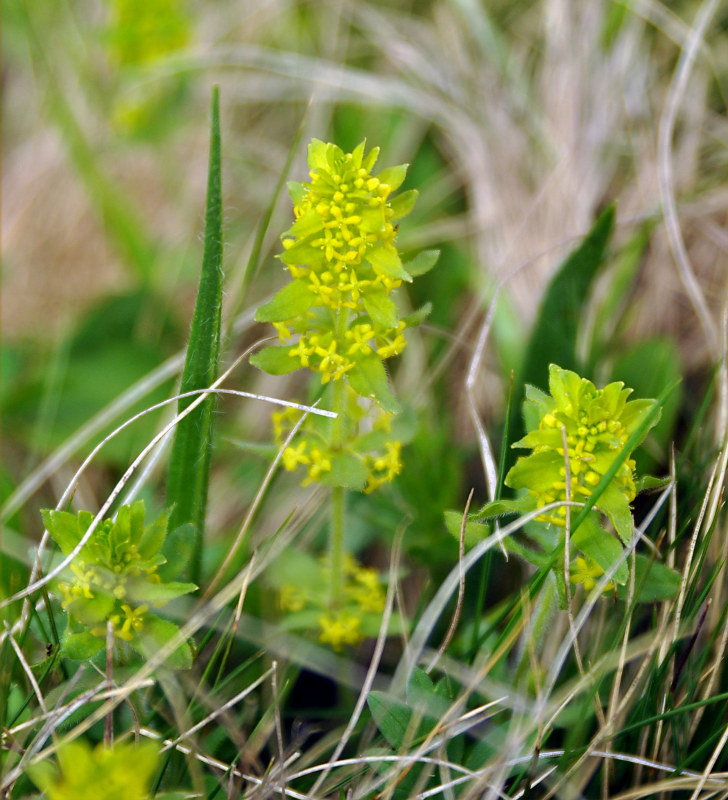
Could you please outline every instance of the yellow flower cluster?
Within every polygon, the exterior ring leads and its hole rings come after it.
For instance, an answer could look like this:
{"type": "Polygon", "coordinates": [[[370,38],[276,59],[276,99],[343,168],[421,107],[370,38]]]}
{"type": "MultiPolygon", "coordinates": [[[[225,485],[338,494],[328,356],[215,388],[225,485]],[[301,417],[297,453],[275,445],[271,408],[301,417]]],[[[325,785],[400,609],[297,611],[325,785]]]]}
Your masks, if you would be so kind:
{"type": "MultiPolygon", "coordinates": [[[[299,612],[307,608],[320,611],[317,620],[319,631],[319,641],[330,646],[337,651],[348,645],[354,646],[363,640],[362,620],[366,614],[378,615],[383,611],[385,603],[385,594],[377,570],[360,565],[352,556],[347,555],[344,560],[344,582],[341,607],[336,610],[330,609],[327,595],[314,591],[308,591],[298,585],[286,584],[279,589],[279,604],[282,611],[299,612]]],[[[319,561],[320,579],[316,582],[316,586],[327,587],[330,582],[330,571],[326,558],[319,561]]]]}
{"type": "Polygon", "coordinates": [[[112,749],[101,743],[94,748],[82,738],[61,743],[57,751],[57,764],[51,759],[43,759],[30,765],[27,771],[29,776],[40,789],[47,800],[78,800],[82,798],[93,798],[97,800],[149,800],[154,775],[159,759],[159,746],[153,742],[143,742],[137,745],[129,742],[116,742],[112,749]]]}
{"type": "Polygon", "coordinates": [[[368,469],[367,485],[364,489],[365,493],[370,493],[385,484],[392,481],[396,475],[400,474],[402,466],[400,458],[401,448],[401,443],[397,441],[387,441],[385,444],[385,454],[378,456],[367,455],[366,460],[366,465],[368,469]]]}
{"type": "MultiPolygon", "coordinates": [[[[311,259],[316,266],[289,265],[294,277],[308,277],[311,282],[310,290],[319,297],[322,303],[334,308],[342,307],[357,308],[361,294],[371,287],[382,286],[389,292],[401,283],[374,269],[366,262],[367,252],[377,247],[385,248],[396,257],[396,249],[393,243],[396,233],[392,220],[395,213],[387,201],[393,187],[370,174],[379,150],[373,150],[362,164],[363,144],[354,153],[344,154],[337,148],[330,151],[332,158],[313,156],[309,182],[294,207],[295,220],[311,220],[312,212],[319,218],[314,224],[316,229],[309,246],[320,251],[320,258],[311,259]]],[[[296,244],[296,238],[283,238],[284,248],[290,249],[296,244]]],[[[298,237],[299,232],[295,225],[290,232],[298,237]]]]}
{"type": "MultiPolygon", "coordinates": [[[[513,446],[532,449],[532,454],[521,458],[506,478],[506,484],[514,488],[527,488],[535,496],[538,506],[566,499],[566,471],[562,429],[565,430],[571,481],[570,492],[573,501],[589,497],[626,446],[628,440],[652,404],[650,400],[626,401],[631,391],[620,382],[614,382],[598,390],[592,382],[556,365],[551,365],[549,375],[550,396],[535,393],[532,402],[541,413],[538,427],[528,433],[524,439],[513,446]]],[[[621,464],[610,484],[609,490],[626,509],[636,494],[634,475],[635,461],[628,457],[621,464]]],[[[561,527],[565,525],[566,508],[561,506],[554,513],[544,514],[542,519],[561,527]]]]}
{"type": "Polygon", "coordinates": [[[161,584],[161,579],[157,571],[158,564],[143,560],[136,545],[129,541],[112,541],[113,521],[105,520],[96,531],[90,544],[96,560],[91,564],[78,556],[70,568],[74,576],[72,581],[58,581],[57,588],[61,595],[62,608],[90,625],[90,633],[103,639],[107,633],[105,624],[96,624],[102,621],[94,618],[100,616],[111,621],[115,636],[129,642],[135,633],[143,629],[144,615],[149,605],[142,604],[134,608],[127,603],[121,603],[127,596],[129,583],[140,580],[153,584],[161,584]]]}
{"type": "MultiPolygon", "coordinates": [[[[349,425],[346,440],[345,452],[360,463],[365,473],[364,492],[371,493],[400,474],[402,468],[401,455],[402,444],[390,436],[392,414],[383,411],[370,402],[368,409],[362,408],[354,391],[347,387],[349,404],[347,418],[349,425]],[[356,449],[363,431],[368,429],[379,432],[380,439],[375,449],[363,452],[356,449]]],[[[301,484],[305,486],[320,481],[332,468],[335,452],[323,431],[316,427],[320,424],[316,420],[306,427],[282,453],[282,463],[285,469],[292,472],[305,467],[306,475],[301,484]]],[[[300,417],[300,412],[292,407],[272,414],[275,440],[280,446],[300,417]]]]}
{"type": "MultiPolygon", "coordinates": [[[[144,625],[144,615],[148,608],[148,604],[143,604],[134,609],[127,604],[121,604],[121,613],[111,614],[108,618],[111,622],[114,633],[114,636],[128,642],[132,640],[134,633],[141,631],[144,625]]],[[[99,637],[106,637],[106,628],[102,626],[97,626],[90,629],[92,634],[99,637]]]]}
{"type": "MultiPolygon", "coordinates": [[[[600,453],[609,453],[612,459],[624,447],[629,435],[618,419],[602,420],[595,424],[589,424],[588,415],[582,411],[578,416],[578,424],[573,426],[574,430],[566,435],[571,483],[571,496],[574,501],[589,497],[603,476],[593,468],[600,453]]],[[[629,503],[637,496],[634,477],[635,460],[627,459],[621,466],[613,480],[629,503]]],[[[566,497],[566,466],[559,466],[559,480],[553,481],[550,488],[538,494],[538,505],[544,505],[566,497]]],[[[562,422],[552,414],[546,414],[539,423],[539,430],[552,430],[560,433],[562,422]]],[[[550,514],[545,514],[539,518],[562,527],[565,525],[566,508],[560,507],[550,514]]],[[[556,449],[563,459],[564,451],[562,446],[556,449]]]]}
{"type": "Polygon", "coordinates": [[[399,320],[389,294],[410,278],[403,268],[395,245],[396,229],[394,221],[409,209],[398,211],[388,197],[404,180],[406,166],[391,168],[374,177],[371,173],[379,151],[375,149],[365,156],[363,143],[351,153],[344,153],[336,146],[314,140],[309,149],[310,183],[291,185],[296,223],[282,236],[284,251],[281,258],[298,284],[296,288],[307,297],[294,306],[290,318],[271,319],[283,344],[295,334],[301,335],[298,343],[287,352],[304,367],[320,373],[324,384],[339,379],[356,365],[358,357],[374,352],[383,360],[398,354],[407,346],[403,334],[406,324],[399,320]]]}

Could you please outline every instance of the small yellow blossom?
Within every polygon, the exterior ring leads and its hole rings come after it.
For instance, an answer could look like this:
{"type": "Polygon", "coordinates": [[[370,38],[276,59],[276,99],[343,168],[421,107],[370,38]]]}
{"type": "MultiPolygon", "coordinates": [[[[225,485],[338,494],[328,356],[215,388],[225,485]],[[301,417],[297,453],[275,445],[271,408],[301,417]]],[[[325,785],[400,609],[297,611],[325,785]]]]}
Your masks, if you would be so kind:
{"type": "Polygon", "coordinates": [[[282,344],[291,339],[292,334],[289,328],[285,323],[281,322],[275,322],[271,324],[273,324],[277,331],[279,336],[279,340],[282,344]]]}
{"type": "MultiPolygon", "coordinates": [[[[576,557],[575,563],[571,568],[570,582],[576,585],[583,584],[586,591],[591,591],[594,587],[598,579],[604,574],[604,570],[597,564],[593,560],[579,556],[576,557]]],[[[610,581],[606,585],[602,591],[606,592],[614,588],[614,583],[610,581]]]]}
{"type": "Polygon", "coordinates": [[[282,460],[284,467],[287,471],[294,471],[299,464],[307,465],[311,463],[311,459],[306,455],[306,451],[308,444],[305,439],[295,446],[289,445],[284,451],[282,455],[282,460]]]}
{"type": "Polygon", "coordinates": [[[346,645],[356,645],[362,640],[361,625],[360,619],[346,612],[342,612],[337,615],[322,615],[318,620],[321,631],[319,637],[319,642],[330,644],[334,650],[339,651],[346,645]]]}
{"type": "Polygon", "coordinates": [[[286,584],[280,588],[279,602],[281,610],[294,612],[301,611],[305,606],[307,598],[306,593],[298,587],[291,584],[286,584]]]}
{"type": "Polygon", "coordinates": [[[318,447],[313,447],[310,456],[310,465],[308,469],[308,477],[304,480],[303,485],[307,485],[312,482],[319,480],[324,473],[331,471],[331,461],[318,447]]]}

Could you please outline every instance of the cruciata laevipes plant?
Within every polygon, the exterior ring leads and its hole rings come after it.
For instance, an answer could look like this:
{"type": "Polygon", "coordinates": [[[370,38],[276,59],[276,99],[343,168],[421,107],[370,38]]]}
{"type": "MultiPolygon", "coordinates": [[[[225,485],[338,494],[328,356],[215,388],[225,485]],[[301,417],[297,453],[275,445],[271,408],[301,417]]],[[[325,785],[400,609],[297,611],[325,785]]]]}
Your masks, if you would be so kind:
{"type": "MultiPolygon", "coordinates": [[[[52,584],[54,594],[60,597],[62,609],[67,614],[67,625],[61,640],[62,656],[74,659],[89,659],[104,648],[110,628],[116,652],[126,659],[128,647],[147,658],[152,657],[171,640],[180,636],[179,627],[157,615],[154,609],[161,608],[172,600],[197,589],[196,584],[170,580],[182,570],[187,559],[179,557],[183,550],[177,547],[177,555],[168,559],[162,552],[167,534],[167,512],[145,526],[145,503],[140,500],[119,508],[115,519],[103,519],[91,533],[72,562],[66,574],[52,584]]],[[[42,511],[45,527],[64,555],[71,555],[90,529],[95,515],[87,511],[71,512],[47,509],[42,511]]],[[[180,642],[164,664],[172,668],[190,668],[192,661],[192,652],[187,642],[180,642]]]]}
{"type": "MultiPolygon", "coordinates": [[[[599,390],[591,381],[552,363],[549,368],[549,394],[528,384],[523,410],[527,434],[512,447],[530,450],[529,454],[520,457],[505,477],[505,484],[521,493],[515,500],[502,499],[489,503],[470,517],[466,532],[472,540],[483,527],[474,523],[513,513],[523,514],[547,507],[525,531],[540,547],[541,551],[518,545],[509,540],[505,543],[540,567],[551,564],[562,604],[566,595],[566,581],[590,591],[602,575],[616,565],[633,535],[633,520],[630,505],[640,488],[663,484],[655,479],[638,480],[632,454],[659,420],[661,407],[655,399],[627,400],[632,391],[620,381],[611,382],[599,390]],[[564,553],[567,517],[571,528],[569,567],[566,575],[564,553]]],[[[623,559],[602,591],[610,591],[627,582],[628,568],[623,559]]],[[[660,591],[670,591],[677,576],[660,565],[654,565],[660,591]]],[[[452,533],[460,533],[460,523],[454,512],[448,512],[448,526],[452,533]]]]}
{"type": "MultiPolygon", "coordinates": [[[[414,189],[392,196],[406,178],[407,164],[372,173],[380,149],[365,150],[365,141],[348,154],[335,145],[314,139],[308,147],[310,182],[289,184],[296,222],[282,235],[283,252],[278,256],[294,279],[256,312],[256,320],[274,324],[281,344],[266,347],[251,357],[252,364],[276,376],[304,368],[317,377],[315,395],[338,416],[332,420],[308,417],[281,456],[286,471],[303,470],[303,484],[316,483],[331,487],[331,516],[328,552],[319,562],[319,576],[306,585],[283,582],[280,605],[287,611],[309,610],[309,620],[319,631],[319,639],[335,648],[358,643],[366,632],[366,615],[381,611],[385,597],[376,573],[359,565],[345,549],[346,490],[371,492],[392,480],[402,470],[401,451],[406,435],[397,418],[401,408],[391,391],[384,362],[402,352],[406,345],[405,331],[423,321],[430,306],[401,318],[391,295],[397,288],[433,267],[440,253],[426,250],[404,263],[396,247],[397,222],[411,211],[418,193],[414,189]]],[[[301,414],[289,409],[273,415],[275,438],[282,445],[301,414]]]]}
{"type": "MultiPolygon", "coordinates": [[[[43,792],[47,800],[79,800],[84,797],[96,800],[149,800],[154,775],[159,759],[159,747],[155,742],[143,741],[137,744],[129,742],[120,742],[111,747],[102,743],[92,747],[84,738],[65,742],[57,749],[57,762],[46,759],[32,764],[28,769],[29,776],[43,792]]],[[[183,800],[187,795],[181,792],[163,792],[152,795],[160,800],[183,800]]]]}

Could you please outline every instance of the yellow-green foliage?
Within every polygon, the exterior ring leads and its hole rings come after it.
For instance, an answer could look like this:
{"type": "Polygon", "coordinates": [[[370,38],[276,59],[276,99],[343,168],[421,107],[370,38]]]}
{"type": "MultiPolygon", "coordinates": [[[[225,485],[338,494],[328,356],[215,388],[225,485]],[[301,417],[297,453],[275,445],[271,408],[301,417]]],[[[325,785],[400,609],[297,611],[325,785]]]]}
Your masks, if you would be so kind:
{"type": "MultiPolygon", "coordinates": [[[[404,265],[396,248],[396,221],[410,212],[418,193],[410,191],[391,197],[406,178],[406,164],[382,170],[376,177],[372,172],[378,153],[378,147],[366,154],[364,141],[350,154],[333,145],[314,140],[309,147],[310,182],[289,184],[296,222],[281,236],[285,250],[280,257],[294,279],[256,313],[257,320],[271,322],[276,328],[282,346],[267,347],[255,355],[250,362],[273,374],[283,374],[302,367],[318,374],[323,386],[345,380],[347,391],[342,396],[342,435],[336,442],[318,420],[307,421],[296,442],[284,450],[283,463],[287,470],[306,468],[305,484],[315,481],[371,491],[399,474],[401,441],[390,433],[392,415],[400,409],[390,391],[382,362],[402,352],[406,345],[405,329],[420,322],[426,311],[401,320],[391,294],[405,281],[432,268],[438,253],[429,250],[404,265]]],[[[296,413],[284,412],[273,415],[279,444],[296,421],[296,413]]]]}
{"type": "MultiPolygon", "coordinates": [[[[61,597],[62,608],[70,617],[63,640],[64,655],[74,658],[89,658],[104,646],[109,622],[115,639],[128,643],[139,652],[148,656],[180,632],[175,625],[156,616],[150,609],[162,607],[175,598],[193,591],[198,587],[191,583],[164,581],[159,571],[168,561],[161,552],[167,532],[167,517],[164,513],[148,526],[144,525],[145,509],[143,500],[120,507],[115,520],[104,519],[93,531],[70,566],[70,575],[54,585],[55,592],[61,597]]],[[[46,510],[42,512],[47,530],[66,556],[70,555],[88,532],[94,517],[90,512],[82,511],[76,515],[63,511],[46,510]]],[[[177,651],[171,666],[189,666],[191,656],[186,645],[177,651]]]]}
{"type": "MultiPolygon", "coordinates": [[[[282,236],[284,251],[280,256],[293,280],[257,311],[256,320],[274,324],[281,344],[264,348],[251,358],[251,363],[272,374],[284,374],[304,367],[318,376],[324,401],[337,415],[333,422],[310,415],[282,452],[282,464],[287,471],[305,470],[303,485],[315,482],[333,487],[330,575],[319,575],[318,586],[333,587],[322,594],[303,590],[299,582],[280,585],[282,607],[304,621],[304,627],[319,627],[319,639],[337,649],[346,644],[357,644],[363,636],[362,621],[368,611],[358,601],[364,575],[370,599],[376,591],[376,611],[381,611],[384,595],[376,573],[359,566],[351,556],[343,557],[344,515],[343,489],[353,489],[369,493],[395,478],[401,471],[402,427],[397,425],[398,404],[391,391],[383,362],[402,352],[407,343],[403,332],[423,320],[428,308],[402,319],[391,296],[397,288],[433,267],[439,253],[427,250],[404,264],[396,247],[397,221],[411,211],[418,193],[412,190],[392,197],[406,177],[406,164],[373,173],[378,147],[366,154],[364,141],[348,154],[335,145],[313,139],[308,150],[310,182],[289,184],[296,222],[282,236]]],[[[276,441],[282,447],[300,419],[300,412],[289,409],[273,414],[276,441]]],[[[321,570],[312,567],[311,576],[321,570]]]]}
{"type": "Polygon", "coordinates": [[[28,774],[49,800],[82,800],[86,798],[96,800],[147,800],[150,796],[150,786],[158,758],[158,746],[151,742],[144,742],[137,746],[127,743],[120,743],[111,748],[100,744],[92,749],[88,743],[82,740],[75,740],[59,747],[57,765],[46,759],[28,768],[28,774]]]}

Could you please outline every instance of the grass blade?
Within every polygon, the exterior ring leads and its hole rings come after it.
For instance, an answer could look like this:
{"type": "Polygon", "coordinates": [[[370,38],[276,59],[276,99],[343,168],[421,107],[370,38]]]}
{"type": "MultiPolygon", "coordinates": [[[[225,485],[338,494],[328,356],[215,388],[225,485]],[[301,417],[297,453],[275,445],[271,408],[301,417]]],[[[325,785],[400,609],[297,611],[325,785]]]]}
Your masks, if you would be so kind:
{"type": "MultiPolygon", "coordinates": [[[[180,391],[182,393],[204,388],[213,383],[217,376],[220,345],[222,294],[222,210],[221,187],[221,153],[218,87],[213,88],[211,134],[203,262],[197,300],[193,317],[180,391]]],[[[171,531],[186,523],[191,523],[196,530],[191,563],[187,570],[190,580],[199,583],[210,464],[214,398],[210,396],[179,424],[176,431],[169,468],[167,487],[167,502],[172,508],[169,525],[171,531]]],[[[179,411],[184,410],[194,398],[186,398],[179,401],[179,411]]]]}
{"type": "MultiPolygon", "coordinates": [[[[573,370],[586,377],[590,377],[578,360],[576,349],[578,328],[591,283],[604,261],[606,249],[613,229],[615,214],[614,206],[609,206],[599,217],[578,248],[569,255],[560,267],[551,281],[544,295],[530,338],[521,372],[515,382],[512,401],[513,408],[521,409],[525,384],[530,384],[544,390],[548,389],[548,372],[550,363],[554,363],[564,369],[573,370]]],[[[511,416],[508,438],[512,443],[523,436],[523,419],[519,412],[511,416]]],[[[516,457],[510,453],[510,461],[516,457]]]]}

